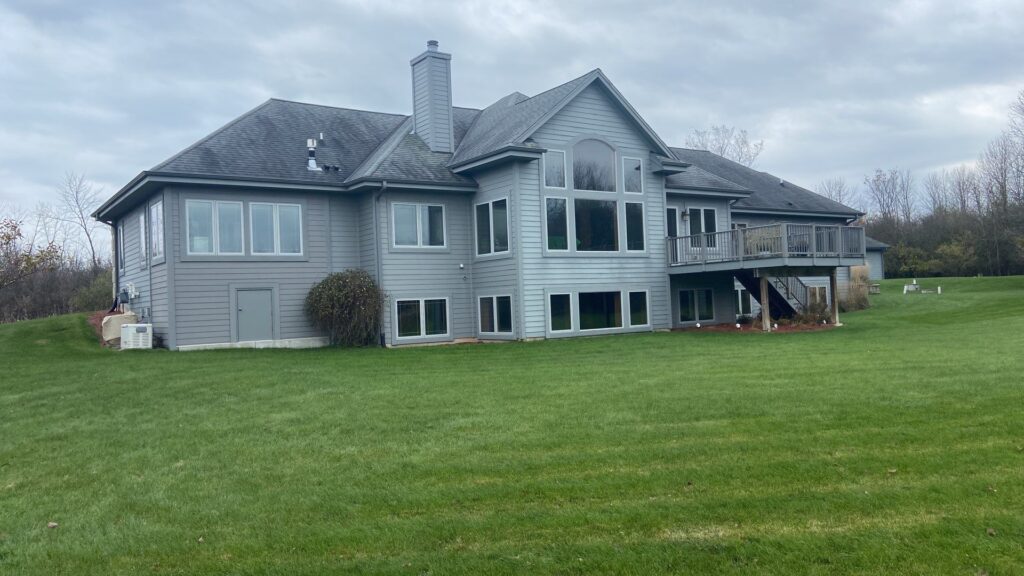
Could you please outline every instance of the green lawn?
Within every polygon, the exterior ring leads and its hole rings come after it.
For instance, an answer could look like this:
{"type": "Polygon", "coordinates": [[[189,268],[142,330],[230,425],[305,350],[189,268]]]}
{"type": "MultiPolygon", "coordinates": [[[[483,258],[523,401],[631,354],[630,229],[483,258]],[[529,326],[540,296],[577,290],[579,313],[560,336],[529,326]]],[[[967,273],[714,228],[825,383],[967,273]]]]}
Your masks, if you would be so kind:
{"type": "Polygon", "coordinates": [[[944,294],[902,296],[899,281],[886,282],[871,311],[843,315],[844,327],[830,332],[783,334],[663,333],[530,343],[381,350],[114,352],[98,349],[82,316],[61,317],[0,327],[0,574],[308,574],[335,573],[454,574],[1024,574],[1024,278],[941,280],[944,294]]]}

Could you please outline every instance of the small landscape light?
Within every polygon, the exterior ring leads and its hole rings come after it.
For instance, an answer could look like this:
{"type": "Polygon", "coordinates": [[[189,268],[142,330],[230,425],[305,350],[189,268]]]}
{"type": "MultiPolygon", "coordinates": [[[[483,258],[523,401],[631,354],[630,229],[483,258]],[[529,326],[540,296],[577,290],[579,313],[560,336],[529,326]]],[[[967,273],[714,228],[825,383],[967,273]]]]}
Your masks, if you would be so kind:
{"type": "Polygon", "coordinates": [[[739,329],[741,328],[741,324],[740,323],[736,323],[735,326],[738,330],[739,329]]]}
{"type": "Polygon", "coordinates": [[[696,326],[697,328],[701,328],[701,324],[699,323],[697,323],[696,326]]]}

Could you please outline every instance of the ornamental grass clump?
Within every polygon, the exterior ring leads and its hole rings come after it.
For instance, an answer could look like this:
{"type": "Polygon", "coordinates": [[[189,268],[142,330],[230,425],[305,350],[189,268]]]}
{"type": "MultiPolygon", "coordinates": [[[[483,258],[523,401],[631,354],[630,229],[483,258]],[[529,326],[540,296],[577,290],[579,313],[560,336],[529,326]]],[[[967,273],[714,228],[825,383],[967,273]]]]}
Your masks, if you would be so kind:
{"type": "Polygon", "coordinates": [[[364,270],[350,269],[343,272],[331,274],[311,288],[306,298],[305,305],[306,312],[316,326],[326,334],[331,344],[337,346],[365,346],[375,344],[379,338],[381,318],[384,295],[372,277],[364,270]]]}

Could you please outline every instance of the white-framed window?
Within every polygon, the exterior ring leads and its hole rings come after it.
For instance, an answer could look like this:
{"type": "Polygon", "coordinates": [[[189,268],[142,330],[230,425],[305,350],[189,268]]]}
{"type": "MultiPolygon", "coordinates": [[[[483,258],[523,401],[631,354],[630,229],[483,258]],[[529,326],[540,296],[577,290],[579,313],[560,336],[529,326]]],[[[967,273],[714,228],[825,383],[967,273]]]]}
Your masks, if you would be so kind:
{"type": "Polygon", "coordinates": [[[714,293],[712,289],[686,289],[678,291],[679,319],[680,322],[710,321],[714,319],[714,293]]]}
{"type": "Polygon", "coordinates": [[[484,334],[511,334],[513,330],[512,325],[512,301],[511,296],[503,295],[501,296],[484,296],[479,298],[479,310],[480,332],[484,334]]]}
{"type": "Polygon", "coordinates": [[[593,199],[587,198],[574,198],[575,249],[579,252],[618,252],[619,246],[618,204],[616,200],[593,199]]]}
{"type": "Polygon", "coordinates": [[[643,179],[643,162],[641,158],[623,157],[622,160],[623,184],[623,192],[633,194],[641,194],[644,192],[643,179]]]}
{"type": "Polygon", "coordinates": [[[568,199],[564,197],[546,197],[545,203],[546,218],[545,222],[546,244],[548,251],[568,251],[569,247],[567,203],[568,199]]]}
{"type": "Polygon", "coordinates": [[[243,212],[243,202],[229,201],[195,200],[188,199],[186,203],[186,234],[188,255],[244,255],[243,212]]]}
{"type": "Polygon", "coordinates": [[[749,316],[752,310],[751,297],[749,293],[746,289],[736,289],[737,299],[737,316],[749,316]]]}
{"type": "Polygon", "coordinates": [[[509,251],[509,229],[508,198],[500,199],[476,205],[475,210],[475,218],[477,255],[482,255],[506,253],[509,251]]]}
{"type": "Polygon", "coordinates": [[[712,235],[717,231],[717,211],[713,208],[704,208],[692,207],[688,209],[688,216],[689,234],[694,237],[690,239],[692,247],[714,247],[717,245],[716,236],[712,235]],[[701,234],[712,234],[705,237],[695,237],[701,234]],[[707,241],[702,242],[701,238],[705,238],[707,241]]]}
{"type": "Polygon", "coordinates": [[[118,223],[117,230],[117,254],[118,268],[123,271],[125,267],[124,223],[122,221],[118,223]]]}
{"type": "Polygon", "coordinates": [[[580,191],[593,191],[616,192],[615,150],[605,142],[594,139],[584,139],[576,143],[573,147],[573,189],[580,191]]]}
{"type": "Polygon", "coordinates": [[[397,248],[442,248],[446,247],[445,212],[444,206],[440,204],[429,204],[396,202],[392,204],[392,228],[393,246],[397,248]]]}
{"type": "Polygon", "coordinates": [[[628,293],[629,301],[629,326],[632,327],[646,326],[650,325],[648,307],[649,298],[647,290],[641,291],[631,291],[628,293]]]}
{"type": "Polygon", "coordinates": [[[154,261],[164,258],[164,230],[163,205],[162,200],[151,204],[149,208],[150,218],[150,235],[149,240],[152,257],[154,261]]]}
{"type": "Polygon", "coordinates": [[[252,255],[278,255],[297,256],[303,254],[302,207],[298,204],[251,202],[249,206],[250,210],[250,250],[252,255]]]}
{"type": "Polygon", "coordinates": [[[584,331],[623,328],[622,292],[618,291],[608,291],[606,292],[581,292],[577,293],[579,325],[580,331],[584,331]]]}
{"type": "Polygon", "coordinates": [[[548,295],[548,311],[549,331],[554,332],[562,332],[573,330],[572,312],[572,297],[570,293],[554,293],[548,295]]]}
{"type": "Polygon", "coordinates": [[[646,222],[643,202],[625,202],[626,238],[626,245],[627,251],[636,252],[640,252],[645,251],[646,222]]]}
{"type": "Polygon", "coordinates": [[[544,187],[551,188],[566,189],[565,151],[556,150],[549,150],[544,153],[542,160],[543,166],[544,187]]]}
{"type": "Polygon", "coordinates": [[[421,299],[400,299],[395,301],[395,316],[398,339],[427,337],[448,335],[448,298],[425,298],[421,299]]]}
{"type": "Polygon", "coordinates": [[[144,210],[138,217],[139,233],[139,247],[140,267],[146,267],[148,260],[148,252],[147,247],[148,243],[146,221],[146,214],[144,210]]]}

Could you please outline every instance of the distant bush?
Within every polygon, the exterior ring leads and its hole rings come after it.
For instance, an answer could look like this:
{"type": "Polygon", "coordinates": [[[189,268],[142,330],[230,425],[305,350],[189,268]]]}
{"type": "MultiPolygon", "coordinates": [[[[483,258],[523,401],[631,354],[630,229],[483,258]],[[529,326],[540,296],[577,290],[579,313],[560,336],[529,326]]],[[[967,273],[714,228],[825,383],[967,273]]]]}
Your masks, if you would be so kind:
{"type": "Polygon", "coordinates": [[[839,307],[841,312],[849,312],[866,309],[870,306],[868,295],[868,287],[870,282],[868,270],[867,266],[857,266],[850,269],[850,281],[847,295],[845,299],[840,300],[839,307]]]}
{"type": "Polygon", "coordinates": [[[331,344],[342,346],[365,346],[375,344],[379,338],[382,306],[384,301],[384,295],[372,277],[364,270],[350,269],[343,272],[332,274],[312,287],[305,300],[305,308],[314,325],[326,333],[331,344]]]}
{"type": "Polygon", "coordinates": [[[110,271],[106,270],[96,275],[90,283],[74,292],[71,299],[71,304],[74,311],[79,312],[90,312],[109,309],[113,301],[112,279],[110,271]]]}
{"type": "Polygon", "coordinates": [[[819,324],[831,320],[831,314],[827,302],[811,302],[801,311],[794,315],[792,319],[792,324],[819,324]]]}

